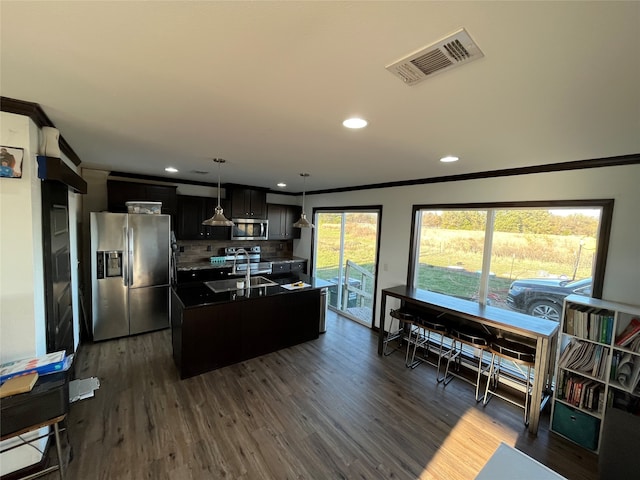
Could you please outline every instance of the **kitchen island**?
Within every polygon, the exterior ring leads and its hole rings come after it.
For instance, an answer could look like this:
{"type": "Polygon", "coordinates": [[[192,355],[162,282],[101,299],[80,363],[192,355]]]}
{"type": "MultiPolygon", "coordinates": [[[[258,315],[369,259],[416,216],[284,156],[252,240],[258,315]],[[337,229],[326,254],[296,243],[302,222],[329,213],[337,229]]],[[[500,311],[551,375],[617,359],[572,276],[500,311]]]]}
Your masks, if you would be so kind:
{"type": "Polygon", "coordinates": [[[321,297],[321,289],[326,287],[326,282],[298,273],[270,277],[275,285],[232,290],[216,293],[203,282],[195,282],[174,287],[172,291],[171,326],[174,361],[183,379],[287,347],[318,338],[321,311],[324,307],[321,297]],[[295,282],[304,282],[306,286],[302,288],[290,287],[295,282]]]}

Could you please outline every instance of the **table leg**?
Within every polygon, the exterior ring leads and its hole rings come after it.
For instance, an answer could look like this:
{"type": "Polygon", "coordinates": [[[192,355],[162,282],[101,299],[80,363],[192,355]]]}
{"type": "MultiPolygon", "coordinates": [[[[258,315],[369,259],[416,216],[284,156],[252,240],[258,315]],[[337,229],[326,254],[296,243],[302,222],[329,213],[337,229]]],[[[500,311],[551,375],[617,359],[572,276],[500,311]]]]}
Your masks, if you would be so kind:
{"type": "Polygon", "coordinates": [[[54,433],[55,437],[58,460],[59,465],[58,466],[60,478],[62,480],[64,480],[64,469],[62,451],[61,440],[59,428],[59,422],[54,423],[54,433]]]}
{"type": "Polygon", "coordinates": [[[380,322],[378,334],[378,355],[383,355],[384,345],[384,335],[386,312],[386,298],[387,296],[385,292],[382,292],[380,306],[380,322]]]}
{"type": "Polygon", "coordinates": [[[542,337],[537,338],[534,381],[532,388],[529,424],[529,433],[537,434],[538,429],[541,405],[544,392],[547,382],[547,367],[550,353],[549,346],[549,339],[542,337]]]}

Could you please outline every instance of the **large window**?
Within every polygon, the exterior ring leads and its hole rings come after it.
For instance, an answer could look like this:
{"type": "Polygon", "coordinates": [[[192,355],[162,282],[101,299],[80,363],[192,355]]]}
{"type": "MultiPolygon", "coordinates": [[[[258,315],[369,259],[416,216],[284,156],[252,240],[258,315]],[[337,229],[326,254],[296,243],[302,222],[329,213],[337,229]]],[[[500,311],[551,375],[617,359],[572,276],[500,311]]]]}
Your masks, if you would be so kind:
{"type": "Polygon", "coordinates": [[[597,297],[601,295],[612,210],[614,200],[592,200],[588,201],[527,202],[521,203],[414,206],[411,265],[409,271],[409,284],[415,287],[552,320],[559,320],[563,297],[572,293],[597,297]]]}

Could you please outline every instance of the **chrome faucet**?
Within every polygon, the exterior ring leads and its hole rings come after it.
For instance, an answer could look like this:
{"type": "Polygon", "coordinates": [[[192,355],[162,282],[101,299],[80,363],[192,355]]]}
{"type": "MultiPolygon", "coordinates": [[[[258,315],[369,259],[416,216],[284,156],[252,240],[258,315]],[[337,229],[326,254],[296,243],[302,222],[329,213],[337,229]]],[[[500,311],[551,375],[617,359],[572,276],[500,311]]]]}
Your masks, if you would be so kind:
{"type": "Polygon", "coordinates": [[[232,274],[237,275],[236,263],[237,259],[239,253],[244,253],[247,258],[247,266],[245,278],[245,288],[248,289],[250,288],[250,258],[248,253],[244,248],[240,248],[235,251],[234,257],[234,261],[232,270],[232,274]]]}

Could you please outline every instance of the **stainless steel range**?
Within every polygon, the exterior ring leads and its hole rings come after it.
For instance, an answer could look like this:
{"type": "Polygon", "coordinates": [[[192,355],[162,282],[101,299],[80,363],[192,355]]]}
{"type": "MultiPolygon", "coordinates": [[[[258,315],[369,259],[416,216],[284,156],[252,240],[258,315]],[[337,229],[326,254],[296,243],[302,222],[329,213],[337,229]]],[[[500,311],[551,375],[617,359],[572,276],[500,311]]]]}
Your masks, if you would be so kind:
{"type": "Polygon", "coordinates": [[[236,260],[236,272],[246,272],[248,264],[251,275],[258,274],[272,274],[272,262],[261,261],[261,246],[253,246],[251,247],[226,247],[225,250],[226,261],[232,262],[236,260]],[[241,253],[236,256],[236,252],[242,249],[246,250],[247,254],[241,253]]]}

